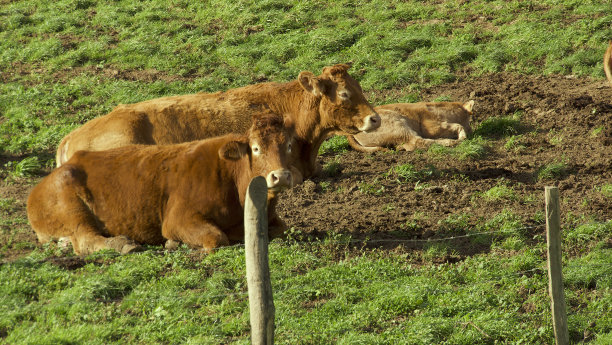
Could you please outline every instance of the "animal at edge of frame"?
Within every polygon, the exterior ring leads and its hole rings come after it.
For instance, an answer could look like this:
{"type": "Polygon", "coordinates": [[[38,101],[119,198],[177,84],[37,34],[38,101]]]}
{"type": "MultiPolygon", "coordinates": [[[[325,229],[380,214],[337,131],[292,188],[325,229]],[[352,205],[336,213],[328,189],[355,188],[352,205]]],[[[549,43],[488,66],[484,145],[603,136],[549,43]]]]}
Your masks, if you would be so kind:
{"type": "Polygon", "coordinates": [[[605,74],[610,84],[611,87],[612,85],[612,40],[609,40],[609,45],[604,55],[603,61],[605,74]]]}

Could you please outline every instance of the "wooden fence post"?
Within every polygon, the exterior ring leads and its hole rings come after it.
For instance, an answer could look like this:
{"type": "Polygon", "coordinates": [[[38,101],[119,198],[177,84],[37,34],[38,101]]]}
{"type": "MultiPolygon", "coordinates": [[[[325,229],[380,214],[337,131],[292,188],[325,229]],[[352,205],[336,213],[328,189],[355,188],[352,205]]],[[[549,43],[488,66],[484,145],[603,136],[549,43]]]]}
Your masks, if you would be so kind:
{"type": "Polygon", "coordinates": [[[253,179],[248,187],[245,200],[245,215],[244,219],[245,235],[245,247],[246,269],[249,300],[251,331],[251,344],[262,345],[272,345],[274,341],[274,318],[275,310],[273,300],[268,259],[268,230],[267,207],[267,184],[265,178],[260,176],[253,179]]]}
{"type": "Polygon", "coordinates": [[[548,266],[549,286],[549,294],[551,298],[551,308],[553,319],[553,323],[554,333],[557,345],[564,345],[569,344],[569,338],[567,320],[566,307],[564,295],[562,275],[561,248],[560,225],[559,196],[559,192],[557,187],[545,186],[545,192],[546,214],[547,238],[548,266]]]}

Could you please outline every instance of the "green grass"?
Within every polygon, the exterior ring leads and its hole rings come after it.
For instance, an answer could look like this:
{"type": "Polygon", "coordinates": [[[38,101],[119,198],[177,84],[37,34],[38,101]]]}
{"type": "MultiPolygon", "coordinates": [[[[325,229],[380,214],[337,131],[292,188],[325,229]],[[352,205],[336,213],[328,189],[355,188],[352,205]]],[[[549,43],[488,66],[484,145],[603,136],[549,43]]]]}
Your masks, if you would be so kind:
{"type": "Polygon", "coordinates": [[[525,145],[522,144],[523,139],[523,135],[513,135],[509,137],[504,145],[504,147],[507,151],[511,151],[517,153],[524,151],[526,149],[525,145]]]}
{"type": "Polygon", "coordinates": [[[376,179],[372,182],[363,182],[359,183],[358,188],[359,191],[364,194],[371,195],[380,195],[385,192],[385,187],[379,183],[377,179],[376,179]]]}
{"type": "Polygon", "coordinates": [[[521,132],[520,116],[520,112],[511,116],[503,117],[497,117],[493,116],[486,119],[481,123],[477,127],[474,131],[474,136],[497,137],[502,137],[513,136],[521,132]]]}
{"type": "Polygon", "coordinates": [[[41,169],[41,165],[37,156],[32,156],[22,160],[18,162],[7,162],[4,167],[8,172],[9,177],[15,177],[20,178],[29,177],[33,175],[41,169]]]}
{"type": "Polygon", "coordinates": [[[322,143],[319,149],[319,154],[333,153],[337,154],[347,152],[350,147],[348,140],[345,136],[335,135],[322,143]]]}
{"type": "Polygon", "coordinates": [[[427,150],[427,154],[434,157],[443,158],[447,156],[454,156],[460,159],[478,159],[483,158],[486,154],[488,149],[489,143],[487,140],[480,136],[476,136],[462,141],[455,147],[448,147],[437,144],[431,145],[427,150]]]}
{"type": "Polygon", "coordinates": [[[328,163],[327,163],[322,167],[322,171],[325,176],[331,177],[335,177],[341,175],[342,171],[342,164],[335,160],[328,163]]]}
{"type": "Polygon", "coordinates": [[[430,166],[424,169],[418,170],[411,164],[405,164],[393,167],[387,172],[383,176],[386,178],[394,178],[399,183],[412,182],[416,182],[425,181],[430,179],[437,174],[436,168],[434,166],[430,166]]]}
{"type": "Polygon", "coordinates": [[[612,199],[612,183],[607,183],[609,184],[605,184],[599,187],[599,190],[603,196],[604,195],[607,198],[612,199]]]}
{"type": "Polygon", "coordinates": [[[536,175],[538,180],[551,180],[559,178],[565,176],[568,172],[568,167],[566,163],[562,162],[553,162],[540,167],[537,171],[536,175]]]}
{"type": "Polygon", "coordinates": [[[170,4],[156,0],[142,1],[126,0],[118,4],[110,1],[62,0],[52,2],[23,0],[0,3],[0,67],[2,82],[0,86],[0,111],[6,120],[0,123],[0,151],[15,154],[53,150],[62,136],[83,122],[107,112],[119,103],[131,103],[165,95],[216,91],[265,80],[282,81],[294,80],[301,70],[320,71],[323,66],[339,62],[351,62],[353,74],[367,91],[405,87],[412,94],[421,87],[452,81],[465,69],[475,74],[504,71],[539,74],[570,74],[603,78],[600,62],[607,41],[612,35],[612,6],[609,2],[533,1],[509,2],[499,0],[470,2],[448,1],[432,4],[414,1],[370,1],[357,4],[349,0],[330,2],[235,2],[215,1],[203,3],[180,1],[170,4]]]}
{"type": "MultiPolygon", "coordinates": [[[[273,241],[270,248],[270,262],[276,312],[275,341],[280,344],[363,343],[455,343],[486,344],[496,342],[542,344],[550,343],[553,337],[548,298],[544,245],[528,246],[520,235],[506,236],[492,248],[492,253],[467,257],[458,263],[413,265],[410,256],[375,250],[354,252],[346,238],[335,236],[308,243],[273,241]]],[[[90,343],[94,344],[179,343],[249,343],[249,318],[243,247],[222,248],[212,255],[195,255],[184,249],[171,253],[163,253],[152,250],[139,254],[122,256],[106,253],[91,256],[75,269],[62,268],[61,260],[43,261],[51,255],[51,251],[35,251],[28,257],[0,267],[0,326],[1,342],[9,344],[46,343],[90,343]]],[[[570,333],[573,341],[579,340],[585,330],[603,336],[612,331],[612,299],[604,296],[611,287],[610,248],[596,247],[586,255],[565,259],[570,333]]],[[[432,242],[424,246],[422,259],[437,261],[454,254],[454,242],[432,242]]],[[[599,230],[570,230],[599,238],[611,234],[608,222],[588,225],[599,230]]],[[[467,224],[463,215],[449,220],[446,224],[461,227],[467,224]]],[[[566,236],[564,245],[572,247],[584,244],[566,236]]]]}
{"type": "Polygon", "coordinates": [[[478,195],[484,200],[488,202],[497,202],[505,200],[516,200],[517,198],[516,194],[512,186],[508,185],[507,181],[500,181],[497,185],[482,193],[478,195]]]}

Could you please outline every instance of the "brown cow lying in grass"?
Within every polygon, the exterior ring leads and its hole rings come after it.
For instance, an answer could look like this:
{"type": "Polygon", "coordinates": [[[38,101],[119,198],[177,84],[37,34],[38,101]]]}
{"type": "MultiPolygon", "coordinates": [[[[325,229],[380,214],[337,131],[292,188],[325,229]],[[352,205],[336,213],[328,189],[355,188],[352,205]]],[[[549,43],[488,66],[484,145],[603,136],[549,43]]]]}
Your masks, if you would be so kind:
{"type": "Polygon", "coordinates": [[[268,187],[268,215],[270,236],[276,236],[284,233],[285,225],[275,212],[276,195],[282,189],[290,186],[291,174],[288,169],[294,131],[292,127],[287,127],[280,115],[260,116],[253,117],[254,123],[246,135],[233,134],[194,142],[163,146],[149,146],[135,145],[103,151],[78,151],[69,160],[46,177],[32,190],[27,203],[28,218],[40,242],[44,243],[54,238],[69,237],[77,254],[84,255],[103,249],[113,249],[125,254],[138,248],[135,242],[150,244],[162,244],[167,240],[181,242],[208,250],[244,239],[243,212],[246,189],[252,178],[266,175],[268,187]]]}
{"type": "Polygon", "coordinates": [[[465,103],[455,102],[427,102],[390,104],[376,107],[375,109],[381,118],[381,125],[378,129],[365,133],[360,133],[347,136],[350,144],[354,149],[364,152],[373,152],[389,147],[411,151],[418,148],[426,148],[435,143],[446,146],[451,146],[466,138],[471,133],[470,120],[474,101],[469,101],[465,103]]]}
{"type": "Polygon", "coordinates": [[[604,70],[607,78],[611,86],[612,86],[612,40],[609,42],[609,46],[606,51],[604,57],[604,70]]]}
{"type": "Polygon", "coordinates": [[[185,142],[231,133],[244,133],[249,128],[252,116],[268,110],[288,116],[295,125],[296,145],[293,151],[291,163],[294,181],[298,183],[317,172],[316,157],[321,144],[331,132],[336,131],[352,134],[375,129],[380,125],[380,118],[365,98],[359,84],[347,72],[349,66],[342,64],[324,68],[322,74],[318,77],[307,71],[301,72],[296,80],[288,83],[263,83],[210,94],[204,93],[160,98],[129,105],[120,105],[108,114],[90,121],[67,135],[59,145],[56,157],[57,166],[61,166],[78,150],[96,151],[133,144],[165,144],[185,142]]]}

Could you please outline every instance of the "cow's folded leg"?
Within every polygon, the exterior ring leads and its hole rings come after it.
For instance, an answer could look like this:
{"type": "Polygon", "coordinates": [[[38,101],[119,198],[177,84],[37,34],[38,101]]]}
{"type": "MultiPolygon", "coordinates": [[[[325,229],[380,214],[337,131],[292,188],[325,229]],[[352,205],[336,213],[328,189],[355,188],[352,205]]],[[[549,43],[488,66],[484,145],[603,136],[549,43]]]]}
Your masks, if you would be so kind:
{"type": "Polygon", "coordinates": [[[409,141],[397,146],[398,149],[403,149],[407,151],[412,151],[416,149],[425,149],[429,148],[433,144],[437,144],[448,147],[457,144],[459,140],[449,139],[430,139],[419,137],[412,137],[409,141]]]}
{"type": "Polygon", "coordinates": [[[189,215],[189,212],[171,212],[162,225],[162,236],[168,240],[182,242],[190,246],[201,248],[205,251],[209,252],[216,248],[229,245],[229,240],[227,235],[217,226],[196,213],[189,215]]]}
{"type": "Polygon", "coordinates": [[[437,133],[437,137],[442,138],[455,138],[459,140],[463,140],[467,138],[467,131],[462,125],[457,123],[441,122],[439,125],[439,133],[437,133]]]}
{"type": "Polygon", "coordinates": [[[97,229],[86,223],[81,223],[76,226],[76,229],[70,237],[72,243],[73,249],[77,255],[88,255],[100,250],[109,248],[106,243],[107,238],[98,233],[97,229]]]}
{"type": "Polygon", "coordinates": [[[450,139],[436,139],[435,142],[436,143],[440,145],[449,147],[452,146],[456,145],[459,141],[460,140],[450,139]]]}

